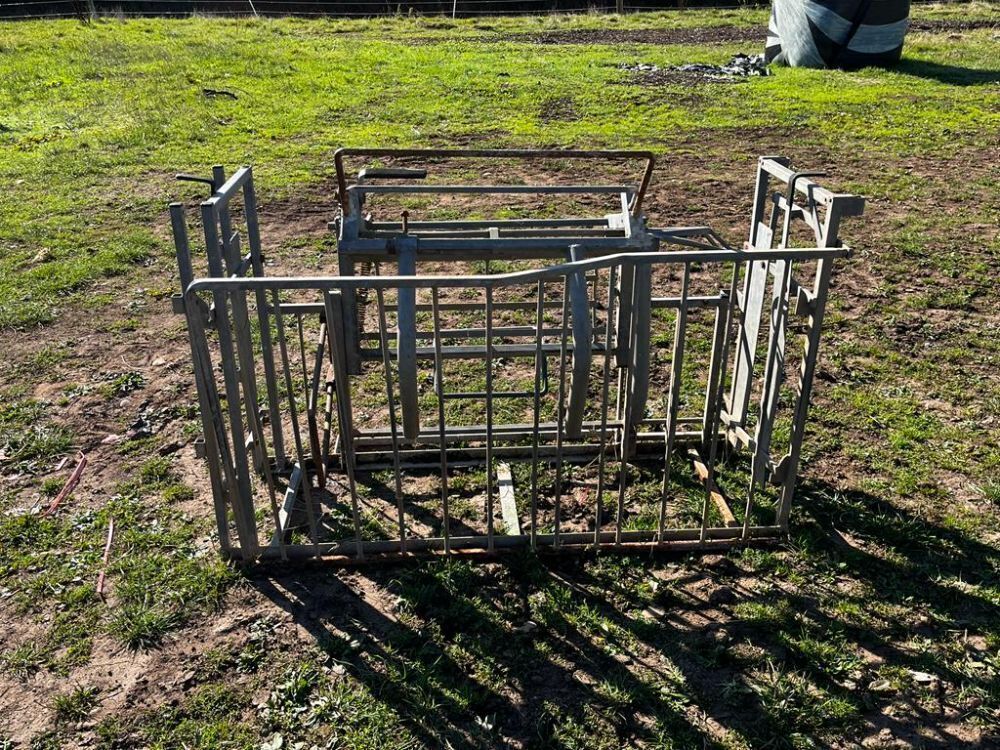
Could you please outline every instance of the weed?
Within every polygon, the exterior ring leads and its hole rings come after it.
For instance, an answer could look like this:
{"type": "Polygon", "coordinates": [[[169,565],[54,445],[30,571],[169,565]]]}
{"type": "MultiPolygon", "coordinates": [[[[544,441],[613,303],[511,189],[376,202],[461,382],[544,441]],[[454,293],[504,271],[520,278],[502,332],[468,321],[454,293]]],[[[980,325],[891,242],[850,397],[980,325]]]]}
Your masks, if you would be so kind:
{"type": "Polygon", "coordinates": [[[51,423],[48,417],[48,405],[42,402],[30,399],[12,399],[0,404],[0,454],[7,463],[19,468],[31,468],[40,462],[68,451],[72,443],[72,437],[69,430],[51,423]]]}
{"type": "Polygon", "coordinates": [[[115,396],[122,397],[142,388],[145,386],[145,378],[142,373],[135,371],[126,372],[114,375],[108,375],[107,380],[106,391],[109,396],[115,396]]]}
{"type": "Polygon", "coordinates": [[[177,623],[177,615],[142,602],[129,602],[121,607],[113,616],[109,625],[109,632],[129,648],[133,650],[145,650],[159,645],[163,638],[177,623]]]}
{"type": "Polygon", "coordinates": [[[169,458],[157,456],[149,459],[141,465],[139,475],[143,484],[157,486],[166,482],[171,478],[172,468],[172,463],[169,458]]]}
{"type": "Polygon", "coordinates": [[[43,660],[43,654],[40,648],[34,643],[26,643],[0,654],[0,666],[3,672],[21,680],[26,679],[38,670],[43,660]]]}
{"type": "Polygon", "coordinates": [[[979,493],[983,499],[995,505],[1000,505],[1000,481],[990,479],[985,481],[977,487],[979,493]]]}
{"type": "Polygon", "coordinates": [[[64,477],[53,476],[45,478],[43,481],[40,488],[43,495],[47,497],[54,497],[59,493],[65,484],[66,480],[64,477]]]}
{"type": "Polygon", "coordinates": [[[184,502],[192,499],[196,496],[194,489],[184,484],[178,483],[167,486],[163,491],[163,497],[166,502],[170,504],[184,502]]]}
{"type": "Polygon", "coordinates": [[[288,669],[269,695],[262,715],[266,725],[273,729],[293,729],[301,723],[301,718],[308,708],[307,701],[321,681],[320,673],[313,665],[305,664],[288,669]]]}
{"type": "Polygon", "coordinates": [[[51,730],[37,735],[31,739],[29,746],[30,750],[61,750],[62,742],[58,732],[51,730]]]}
{"type": "Polygon", "coordinates": [[[82,721],[86,718],[97,704],[99,692],[97,688],[79,686],[69,693],[58,695],[53,698],[53,707],[55,711],[57,722],[68,723],[82,721]]]}

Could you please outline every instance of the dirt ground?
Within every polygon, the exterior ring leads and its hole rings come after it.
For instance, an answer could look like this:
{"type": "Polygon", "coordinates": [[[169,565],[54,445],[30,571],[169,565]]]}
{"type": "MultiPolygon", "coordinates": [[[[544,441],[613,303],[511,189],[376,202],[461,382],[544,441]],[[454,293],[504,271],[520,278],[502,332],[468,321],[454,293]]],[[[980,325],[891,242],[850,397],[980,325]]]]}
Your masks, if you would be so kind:
{"type": "MultiPolygon", "coordinates": [[[[204,465],[194,454],[193,438],[174,406],[195,402],[184,321],[170,311],[169,294],[176,285],[172,257],[164,250],[134,275],[100,281],[93,294],[112,294],[121,304],[94,310],[81,303],[42,331],[4,333],[6,380],[30,384],[34,398],[51,401],[68,382],[85,386],[57,413],[90,463],[68,504],[74,512],[101,506],[124,473],[116,446],[143,419],[151,428],[159,454],[170,456],[176,472],[196,493],[177,507],[180,512],[209,518],[211,505],[204,465]],[[124,371],[141,373],[147,387],[110,400],[93,387],[124,371]],[[54,346],[65,348],[66,358],[41,381],[28,369],[35,355],[54,346]]],[[[349,654],[343,660],[371,686],[381,686],[398,656],[387,644],[402,637],[399,613],[398,570],[318,570],[308,566],[288,572],[274,567],[252,572],[229,593],[223,610],[186,627],[154,650],[130,652],[104,634],[96,637],[91,660],[66,678],[42,671],[23,682],[2,678],[0,707],[15,741],[25,742],[49,726],[51,693],[68,682],[100,688],[101,703],[73,743],[96,745],[95,727],[104,719],[181,701],[203,678],[205,652],[239,649],[264,622],[269,650],[294,655],[340,634],[364,640],[368,651],[349,654]]],[[[662,655],[668,652],[700,695],[731,694],[732,698],[680,708],[678,718],[717,740],[752,712],[739,704],[756,700],[750,688],[732,693],[735,667],[706,665],[704,654],[731,648],[753,650],[746,623],[734,615],[734,605],[773,585],[800,597],[796,584],[767,579],[724,556],[709,555],[693,560],[665,559],[652,575],[670,588],[672,603],[653,605],[640,618],[661,625],[667,641],[650,633],[616,659],[595,651],[571,628],[556,637],[565,651],[534,669],[512,666],[507,685],[492,698],[505,734],[498,746],[527,747],[545,701],[568,704],[582,699],[608,671],[631,678],[669,668],[662,655]]],[[[804,148],[796,129],[737,130],[705,155],[698,134],[673,143],[657,170],[646,207],[653,225],[709,223],[736,245],[742,240],[750,205],[753,162],[759,154],[783,153],[804,168],[829,170],[831,184],[850,184],[882,166],[856,151],[804,148]]],[[[942,246],[990,231],[961,222],[964,195],[944,188],[927,197],[901,201],[890,193],[870,196],[866,216],[844,227],[842,234],[857,250],[837,271],[833,296],[842,303],[826,344],[832,351],[857,343],[857,324],[879,312],[886,273],[881,252],[896,225],[917,213],[955,216],[937,238],[942,246]]],[[[859,734],[861,745],[873,747],[997,747],[995,736],[963,720],[965,707],[943,693],[936,707],[874,698],[859,734]]],[[[295,262],[294,239],[323,240],[334,214],[331,184],[326,182],[293,203],[268,200],[265,183],[260,211],[266,252],[274,257],[276,272],[287,272],[295,262]]],[[[660,32],[634,31],[554,32],[530,37],[543,44],[760,42],[764,30],[721,28],[660,32]]],[[[918,349],[971,320],[984,332],[1000,320],[988,297],[974,297],[962,315],[905,315],[885,324],[894,346],[918,349]]],[[[995,145],[974,153],[903,159],[895,171],[939,186],[986,176],[1000,160],[995,145]]],[[[613,619],[634,617],[628,598],[608,598],[580,561],[553,562],[544,573],[576,591],[613,619]]],[[[862,485],[866,468],[821,454],[807,468],[807,482],[835,488],[862,485]]],[[[505,590],[505,564],[490,563],[474,574],[478,585],[495,587],[505,614],[527,611],[525,596],[505,590]]],[[[42,626],[0,606],[5,642],[29,642],[42,626]]],[[[822,357],[814,413],[829,408],[828,388],[848,375],[840,364],[822,357]]],[[[914,295],[951,282],[917,266],[902,288],[914,295]]],[[[890,655],[874,649],[853,681],[862,685],[890,655]]],[[[26,494],[41,476],[3,476],[4,488],[26,494]]],[[[423,627],[448,627],[432,607],[416,614],[423,627]]],[[[927,408],[948,420],[950,407],[925,394],[927,408]]],[[[991,379],[992,364],[967,360],[962,366],[991,379]]],[[[166,212],[154,219],[165,248],[170,245],[166,212]]],[[[255,704],[266,700],[268,685],[250,682],[255,704]]],[[[915,28],[965,29],[962,24],[925,23],[915,28]]],[[[570,117],[573,113],[553,102],[549,117],[570,117]]],[[[509,649],[530,648],[531,639],[516,636],[509,649]]],[[[635,716],[636,732],[655,717],[635,716]]],[[[844,739],[831,747],[858,747],[858,742],[844,739]]],[[[107,607],[115,606],[115,589],[111,580],[107,607]]],[[[803,608],[819,611],[815,603],[802,596],[803,608]]],[[[201,542],[210,555],[214,544],[207,535],[201,542]]],[[[429,731],[423,738],[429,745],[440,740],[429,731]]],[[[418,728],[424,719],[415,715],[406,717],[418,728]]],[[[514,653],[497,657],[518,664],[514,653]]],[[[844,545],[864,544],[842,536],[844,545]]],[[[165,174],[160,187],[172,190],[165,174]]],[[[846,579],[828,585],[850,587],[846,579]]]]}
{"type": "Polygon", "coordinates": [[[540,44],[639,44],[662,45],[672,44],[683,45],[734,43],[758,44],[764,41],[766,34],[766,28],[748,28],[727,26],[667,29],[600,29],[555,31],[527,34],[511,34],[503,37],[504,40],[540,44]]]}

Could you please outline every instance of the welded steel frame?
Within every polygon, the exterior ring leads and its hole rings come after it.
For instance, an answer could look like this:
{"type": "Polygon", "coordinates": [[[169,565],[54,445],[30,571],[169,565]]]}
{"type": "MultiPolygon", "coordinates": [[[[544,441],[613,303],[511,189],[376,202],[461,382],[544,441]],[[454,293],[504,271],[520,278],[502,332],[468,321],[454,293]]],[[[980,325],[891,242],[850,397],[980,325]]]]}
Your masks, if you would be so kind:
{"type": "MultiPolygon", "coordinates": [[[[243,560],[316,556],[345,561],[428,552],[455,554],[519,547],[710,548],[780,538],[787,531],[833,261],[850,254],[837,237],[841,218],[863,213],[863,199],[829,192],[776,156],[759,161],[749,240],[741,250],[729,247],[707,227],[649,231],[638,209],[649,180],[620,194],[631,225],[626,237],[500,237],[494,229],[488,238],[430,236],[419,227],[367,227],[384,237],[351,236],[346,244],[351,260],[396,257],[399,276],[264,277],[251,169],[243,168],[227,181],[217,169],[219,187],[201,208],[210,275],[194,279],[182,205],[170,206],[183,292],[176,305],[187,317],[221,549],[243,560]],[[449,356],[482,359],[487,379],[485,425],[447,425],[443,398],[438,398],[438,423],[422,427],[393,373],[409,359],[431,363],[437,385],[443,384],[442,365],[449,356]],[[558,478],[554,528],[547,532],[536,523],[538,465],[562,466],[581,461],[598,461],[595,527],[587,532],[560,530],[558,478]],[[699,309],[715,310],[703,414],[683,417],[677,408],[688,315],[699,309]],[[517,354],[535,362],[533,423],[497,424],[493,418],[492,359],[517,354]],[[503,274],[445,277],[416,274],[417,259],[445,251],[486,252],[490,244],[541,261],[538,269],[503,274]],[[449,467],[486,465],[487,530],[475,536],[449,534],[449,467]],[[656,529],[629,530],[622,524],[629,463],[652,454],[663,457],[663,497],[656,529]],[[397,539],[363,539],[356,473],[378,469],[392,471],[399,514],[397,539]],[[420,466],[440,470],[443,534],[419,537],[407,534],[401,476],[420,466]],[[646,418],[649,318],[658,308],[676,311],[666,416],[646,418]],[[494,527],[497,461],[531,462],[529,529],[522,534],[498,533],[494,527]],[[671,489],[670,458],[686,455],[704,488],[704,507],[697,528],[671,528],[664,519],[671,489]],[[368,430],[355,424],[351,393],[360,361],[384,367],[389,426],[368,430]],[[771,440],[793,317],[804,342],[794,393],[788,451],[775,459],[771,440]],[[514,303],[496,298],[506,287],[538,285],[534,306],[533,344],[504,345],[512,330],[494,324],[494,314],[514,303]],[[316,498],[332,474],[344,476],[354,532],[352,539],[328,540],[318,533],[323,510],[316,498]],[[442,325],[442,295],[457,288],[481,291],[485,329],[448,329],[442,325]],[[716,482],[716,471],[734,450],[751,454],[751,470],[740,523],[716,482]],[[306,372],[302,320],[309,315],[321,319],[320,338],[301,404],[290,372],[296,325],[306,372]],[[708,264],[728,268],[731,283],[714,294],[690,295],[690,268],[708,264]],[[584,377],[599,365],[600,417],[585,421],[575,380],[584,377]],[[376,331],[362,331],[344,301],[363,289],[375,294],[376,331]],[[767,483],[780,487],[773,523],[752,523],[755,498],[767,483]],[[667,265],[681,270],[680,294],[659,298],[652,293],[652,272],[667,265]],[[555,420],[541,420],[538,394],[551,377],[559,396],[555,420]],[[228,206],[240,194],[249,252],[241,255],[242,232],[233,230],[228,206]],[[815,246],[790,248],[793,222],[803,222],[814,232],[815,246]],[[586,280],[605,276],[604,326],[594,325],[602,302],[592,298],[586,280]],[[761,316],[769,320],[762,375],[754,374],[761,316]],[[606,492],[618,493],[614,523],[604,522],[602,506],[606,492]],[[432,330],[418,331],[410,313],[432,313],[432,330]],[[800,283],[792,264],[812,264],[810,278],[800,283]],[[444,341],[465,336],[483,345],[448,345],[444,341]],[[748,383],[760,390],[759,404],[751,410],[748,383]],[[545,299],[545,290],[561,289],[562,303],[545,299]],[[543,324],[545,312],[560,313],[556,327],[543,324]],[[387,329],[387,314],[396,316],[396,331],[387,329]],[[615,240],[600,247],[579,240],[615,240]],[[291,539],[295,524],[306,541],[291,539]],[[532,257],[532,248],[554,253],[532,257]],[[557,359],[556,374],[545,363],[557,359]],[[417,303],[418,291],[431,301],[417,303]]],[[[341,217],[339,254],[351,211],[341,217]]],[[[361,191],[340,190],[348,205],[361,191]]],[[[378,149],[363,155],[399,154],[378,149]]]]}

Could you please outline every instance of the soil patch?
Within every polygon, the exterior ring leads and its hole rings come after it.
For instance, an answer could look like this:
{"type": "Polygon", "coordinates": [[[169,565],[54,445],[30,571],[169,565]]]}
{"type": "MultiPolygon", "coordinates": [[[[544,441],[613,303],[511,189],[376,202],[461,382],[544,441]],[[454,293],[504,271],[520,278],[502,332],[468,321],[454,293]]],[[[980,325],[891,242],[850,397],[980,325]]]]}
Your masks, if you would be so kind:
{"type": "Polygon", "coordinates": [[[766,27],[741,27],[722,26],[718,27],[698,27],[682,29],[606,29],[564,30],[539,33],[513,34],[499,37],[503,41],[526,42],[536,44],[662,44],[763,43],[766,36],[766,27]]]}
{"type": "Polygon", "coordinates": [[[970,20],[966,21],[958,20],[923,20],[919,21],[911,21],[910,28],[911,31],[927,31],[934,32],[965,31],[983,29],[1000,29],[1000,21],[994,20],[970,20]]]}
{"type": "Polygon", "coordinates": [[[544,121],[571,121],[579,119],[573,99],[568,97],[561,97],[557,98],[549,99],[542,103],[539,113],[540,119],[544,121]]]}
{"type": "Polygon", "coordinates": [[[745,83],[748,79],[744,77],[714,76],[707,76],[701,73],[668,69],[666,70],[642,71],[633,73],[625,83],[627,85],[634,85],[648,87],[654,87],[670,85],[695,86],[705,84],[730,84],[745,83]]]}

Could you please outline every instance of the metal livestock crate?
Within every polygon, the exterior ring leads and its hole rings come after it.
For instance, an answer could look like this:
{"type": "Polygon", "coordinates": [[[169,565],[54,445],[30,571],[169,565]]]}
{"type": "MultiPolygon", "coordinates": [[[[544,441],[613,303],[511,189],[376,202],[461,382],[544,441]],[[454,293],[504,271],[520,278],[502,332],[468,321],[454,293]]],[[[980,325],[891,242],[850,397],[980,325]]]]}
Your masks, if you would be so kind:
{"type": "MultiPolygon", "coordinates": [[[[759,159],[748,243],[734,249],[709,227],[649,228],[641,209],[653,170],[653,156],[644,152],[342,149],[335,154],[339,210],[336,220],[338,275],[265,276],[252,169],[244,166],[228,179],[218,166],[200,212],[208,274],[195,278],[183,204],[170,206],[182,288],[175,307],[187,320],[220,544],[225,554],[246,560],[316,556],[345,562],[426,553],[491,553],[504,548],[712,548],[780,538],[787,532],[833,262],[850,254],[839,238],[841,218],[862,215],[862,198],[830,192],[777,156],[759,159]],[[453,161],[482,165],[570,163],[595,172],[628,159],[644,162],[639,184],[565,184],[552,176],[532,185],[507,177],[488,184],[438,183],[431,172],[454,175],[453,161]],[[556,201],[543,210],[531,203],[497,217],[482,217],[482,206],[504,209],[515,195],[556,201]],[[581,217],[557,213],[572,201],[611,204],[605,214],[581,217]],[[378,160],[350,180],[344,158],[378,160]],[[396,214],[379,201],[403,200],[396,214]]],[[[470,173],[492,175],[501,167],[478,166],[470,173]]]]}

